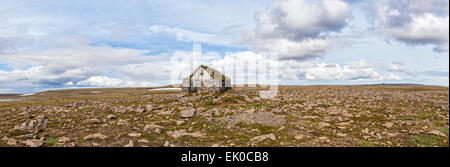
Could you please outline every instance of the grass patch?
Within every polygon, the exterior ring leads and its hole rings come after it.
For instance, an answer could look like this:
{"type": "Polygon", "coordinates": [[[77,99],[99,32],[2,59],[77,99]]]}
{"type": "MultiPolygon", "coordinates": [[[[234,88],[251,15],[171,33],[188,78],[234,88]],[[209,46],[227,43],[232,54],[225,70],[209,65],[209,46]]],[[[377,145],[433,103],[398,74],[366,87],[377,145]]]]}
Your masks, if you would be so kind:
{"type": "Polygon", "coordinates": [[[435,121],[434,125],[439,127],[440,126],[446,126],[448,130],[449,125],[448,127],[448,124],[449,123],[448,120],[441,120],[436,122],[435,121]]]}
{"type": "Polygon", "coordinates": [[[432,112],[423,112],[422,114],[421,112],[420,118],[423,119],[435,118],[439,116],[439,114],[432,112]]]}
{"type": "Polygon", "coordinates": [[[410,115],[406,115],[404,116],[400,116],[396,119],[401,120],[415,120],[416,118],[414,116],[410,115]]]}
{"type": "Polygon", "coordinates": [[[247,130],[257,129],[259,130],[261,134],[277,133],[276,132],[276,130],[280,127],[270,126],[266,126],[258,124],[248,124],[240,122],[241,123],[237,123],[236,126],[239,127],[249,129],[247,130]]]}
{"type": "Polygon", "coordinates": [[[371,142],[362,140],[358,142],[357,145],[359,147],[376,147],[378,146],[374,144],[371,142]]]}
{"type": "Polygon", "coordinates": [[[58,143],[58,138],[48,138],[47,141],[46,139],[44,143],[47,145],[54,145],[58,143]]]}
{"type": "Polygon", "coordinates": [[[237,102],[234,97],[226,96],[228,97],[222,97],[223,102],[230,103],[237,103],[237,102]]]}
{"type": "Polygon", "coordinates": [[[8,134],[8,136],[12,137],[17,136],[24,135],[28,133],[28,132],[20,130],[12,130],[14,131],[9,131],[8,134]]]}
{"type": "Polygon", "coordinates": [[[446,146],[444,145],[443,144],[443,139],[444,137],[428,134],[423,134],[421,135],[416,135],[412,136],[410,140],[409,141],[410,144],[414,146],[430,147],[437,146],[446,146]]]}
{"type": "Polygon", "coordinates": [[[449,128],[447,127],[441,127],[439,128],[441,132],[442,132],[448,136],[449,136],[449,128]]]}
{"type": "Polygon", "coordinates": [[[249,106],[254,107],[256,109],[266,106],[268,105],[264,103],[252,103],[250,104],[249,105],[249,106]]]}
{"type": "Polygon", "coordinates": [[[59,127],[61,125],[58,123],[49,123],[48,122],[47,127],[51,128],[55,127],[59,127]]]}

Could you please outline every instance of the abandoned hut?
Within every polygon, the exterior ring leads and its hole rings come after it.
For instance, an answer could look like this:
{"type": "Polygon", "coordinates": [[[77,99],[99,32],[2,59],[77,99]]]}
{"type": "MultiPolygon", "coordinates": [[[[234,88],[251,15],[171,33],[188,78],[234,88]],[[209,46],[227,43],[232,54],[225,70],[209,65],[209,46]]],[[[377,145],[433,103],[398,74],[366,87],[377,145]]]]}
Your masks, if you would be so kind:
{"type": "Polygon", "coordinates": [[[211,92],[222,93],[229,89],[232,87],[230,78],[229,78],[224,75],[219,71],[213,68],[204,65],[200,65],[191,75],[183,79],[182,84],[182,91],[187,92],[211,92]]]}

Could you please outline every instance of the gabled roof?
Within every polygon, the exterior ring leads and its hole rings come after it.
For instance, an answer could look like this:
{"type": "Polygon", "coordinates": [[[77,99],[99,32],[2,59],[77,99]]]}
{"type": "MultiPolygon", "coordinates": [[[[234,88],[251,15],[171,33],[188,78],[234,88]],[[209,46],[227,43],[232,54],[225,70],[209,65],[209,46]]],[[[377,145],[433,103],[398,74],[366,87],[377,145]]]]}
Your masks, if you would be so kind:
{"type": "Polygon", "coordinates": [[[190,75],[190,76],[183,79],[184,81],[184,79],[188,79],[192,78],[195,73],[202,68],[203,69],[210,74],[213,79],[218,79],[216,78],[222,77],[223,80],[230,80],[230,78],[229,78],[224,75],[219,71],[213,68],[209,67],[205,65],[201,65],[191,74],[190,75]]]}

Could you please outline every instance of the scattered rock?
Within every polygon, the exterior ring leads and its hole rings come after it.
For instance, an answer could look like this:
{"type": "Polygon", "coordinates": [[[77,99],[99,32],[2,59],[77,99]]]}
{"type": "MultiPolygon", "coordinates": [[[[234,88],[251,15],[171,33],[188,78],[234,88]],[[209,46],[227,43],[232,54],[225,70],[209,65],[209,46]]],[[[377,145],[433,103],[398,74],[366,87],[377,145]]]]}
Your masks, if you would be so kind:
{"type": "Polygon", "coordinates": [[[347,136],[347,134],[339,133],[338,132],[337,137],[343,137],[347,136]]]}
{"type": "Polygon", "coordinates": [[[149,104],[146,105],[146,110],[149,111],[153,111],[154,107],[153,105],[149,104]]]}
{"type": "Polygon", "coordinates": [[[74,147],[77,145],[73,142],[71,142],[67,144],[62,145],[65,147],[74,147]]]}
{"type": "Polygon", "coordinates": [[[123,146],[126,147],[134,147],[134,143],[133,140],[129,140],[129,143],[123,146]]]}
{"type": "Polygon", "coordinates": [[[149,143],[149,141],[145,139],[141,139],[137,141],[139,142],[137,143],[149,143]]]}
{"type": "Polygon", "coordinates": [[[176,123],[176,125],[181,125],[185,123],[185,121],[181,120],[177,120],[176,123]]]}
{"type": "Polygon", "coordinates": [[[28,139],[25,144],[30,147],[39,147],[43,145],[43,141],[41,140],[32,139],[28,139]]]}
{"type": "Polygon", "coordinates": [[[60,137],[59,139],[58,137],[58,142],[61,143],[65,143],[70,141],[70,138],[68,137],[60,137]]]}
{"type": "Polygon", "coordinates": [[[22,123],[21,125],[16,126],[11,130],[15,131],[13,130],[31,131],[36,130],[41,128],[45,128],[47,127],[46,118],[45,116],[39,116],[35,118],[37,119],[36,120],[32,120],[27,122],[27,121],[22,123]]]}
{"type": "Polygon", "coordinates": [[[328,139],[329,138],[324,136],[323,137],[319,137],[317,138],[321,141],[327,141],[328,139]]]}
{"type": "Polygon", "coordinates": [[[32,120],[28,123],[28,127],[35,127],[37,125],[37,121],[36,120],[32,120]]]}
{"type": "Polygon", "coordinates": [[[426,133],[436,135],[439,135],[437,136],[447,137],[447,135],[437,130],[432,130],[426,133]]]}
{"type": "Polygon", "coordinates": [[[139,137],[143,134],[139,133],[128,133],[128,136],[131,137],[139,137]]]}
{"type": "Polygon", "coordinates": [[[343,116],[346,117],[353,117],[353,114],[349,113],[344,113],[343,116]]]}
{"type": "Polygon", "coordinates": [[[281,126],[278,130],[277,128],[277,131],[281,131],[285,129],[285,126],[281,126]]]}
{"type": "Polygon", "coordinates": [[[392,128],[394,124],[390,122],[387,122],[382,125],[382,126],[386,128],[392,128]]]}
{"type": "MultiPolygon", "coordinates": [[[[359,141],[367,141],[380,146],[448,146],[448,133],[445,125],[448,120],[448,100],[441,97],[448,94],[448,88],[413,86],[368,85],[369,86],[307,86],[303,87],[289,86],[281,86],[276,97],[267,99],[256,98],[260,90],[256,89],[238,88],[220,95],[197,93],[147,93],[141,94],[135,89],[104,91],[99,98],[61,98],[56,92],[43,92],[38,99],[45,98],[49,95],[56,100],[54,104],[40,103],[31,97],[32,105],[13,104],[9,107],[0,109],[2,127],[0,133],[0,146],[61,146],[65,147],[80,146],[123,146],[127,145],[142,146],[178,146],[222,146],[253,145],[261,140],[277,146],[352,146],[359,141]],[[424,141],[412,145],[408,138],[423,134],[437,137],[442,140],[424,141]],[[275,143],[269,137],[264,140],[256,138],[250,142],[253,137],[270,133],[276,134],[275,143]],[[238,138],[232,133],[253,135],[244,144],[242,138],[238,138]],[[115,98],[101,98],[114,96],[124,92],[134,96],[129,98],[125,95],[115,98]],[[211,108],[204,105],[205,99],[213,101],[215,105],[211,108]],[[190,140],[179,141],[175,139],[186,135],[190,140]],[[59,135],[57,144],[52,144],[54,135],[59,135]],[[151,135],[157,138],[151,140],[147,138],[143,139],[144,135],[151,135]],[[227,131],[228,136],[221,134],[223,130],[227,131]],[[199,118],[197,119],[180,119],[181,115],[185,118],[199,118]],[[195,112],[181,114],[185,110],[195,112]],[[212,134],[206,138],[200,138],[207,134],[212,134]],[[168,136],[173,142],[166,141],[168,136]],[[399,88],[403,91],[393,91],[399,88]],[[166,136],[166,129],[170,129],[166,136]]],[[[85,91],[80,91],[81,96],[85,91]]]]}
{"type": "Polygon", "coordinates": [[[150,125],[146,125],[144,128],[144,131],[148,131],[146,132],[150,131],[157,132],[155,131],[160,131],[160,129],[164,129],[164,127],[154,124],[148,124],[150,125]]]}
{"type": "Polygon", "coordinates": [[[127,125],[128,123],[126,120],[120,119],[117,121],[117,125],[127,125]]]}
{"type": "Polygon", "coordinates": [[[97,124],[102,122],[97,119],[93,118],[94,119],[88,119],[83,121],[83,123],[88,124],[97,124]]]}
{"type": "Polygon", "coordinates": [[[317,119],[319,117],[317,116],[303,116],[304,119],[317,119]]]}
{"type": "Polygon", "coordinates": [[[135,112],[139,113],[143,113],[147,111],[146,108],[138,108],[134,110],[136,111],[135,112]]]}
{"type": "Polygon", "coordinates": [[[319,122],[318,124],[318,128],[321,129],[324,127],[327,127],[331,125],[328,123],[323,122],[319,122]]]}
{"type": "Polygon", "coordinates": [[[181,117],[184,118],[190,118],[195,117],[196,113],[196,110],[194,109],[191,109],[187,110],[182,110],[181,113],[181,117]]]}
{"type": "Polygon", "coordinates": [[[91,134],[84,137],[85,140],[92,139],[99,139],[103,140],[108,138],[107,136],[100,133],[94,133],[96,134],[91,134]]]}
{"type": "Polygon", "coordinates": [[[246,95],[244,95],[244,100],[247,102],[252,103],[253,101],[253,99],[251,99],[246,95]]]}
{"type": "Polygon", "coordinates": [[[117,106],[119,107],[114,107],[113,110],[115,113],[124,113],[128,111],[126,110],[130,108],[126,108],[123,106],[117,106]]]}
{"type": "Polygon", "coordinates": [[[18,143],[17,142],[15,139],[7,139],[7,145],[14,146],[18,143]]]}
{"type": "Polygon", "coordinates": [[[36,121],[37,119],[37,124],[40,125],[42,125],[46,119],[46,117],[44,116],[37,116],[36,121]]]}
{"type": "Polygon", "coordinates": [[[275,114],[271,112],[258,112],[254,113],[242,113],[220,118],[217,119],[224,122],[226,122],[230,125],[233,125],[242,122],[242,123],[253,124],[259,124],[267,126],[278,126],[286,124],[287,122],[284,115],[275,114]]]}
{"type": "Polygon", "coordinates": [[[298,141],[298,140],[302,140],[304,137],[305,136],[300,134],[295,136],[294,135],[294,139],[298,141]]]}
{"type": "Polygon", "coordinates": [[[185,130],[176,130],[174,131],[167,131],[167,135],[171,137],[176,138],[183,136],[201,137],[205,137],[203,136],[205,135],[200,132],[187,133],[185,130]]]}
{"type": "Polygon", "coordinates": [[[257,143],[261,142],[267,139],[269,139],[275,141],[276,141],[276,136],[273,134],[265,134],[267,135],[262,135],[254,137],[249,141],[254,144],[257,143]]]}
{"type": "Polygon", "coordinates": [[[271,111],[275,113],[279,113],[283,111],[282,110],[278,108],[273,108],[271,111]]]}
{"type": "Polygon", "coordinates": [[[255,109],[253,108],[246,110],[243,112],[248,113],[255,113],[255,109]]]}
{"type": "Polygon", "coordinates": [[[391,138],[394,137],[395,137],[399,134],[397,133],[387,133],[387,135],[386,133],[387,137],[391,138]]]}
{"type": "Polygon", "coordinates": [[[107,119],[116,119],[118,117],[116,115],[110,114],[107,116],[107,119]]]}

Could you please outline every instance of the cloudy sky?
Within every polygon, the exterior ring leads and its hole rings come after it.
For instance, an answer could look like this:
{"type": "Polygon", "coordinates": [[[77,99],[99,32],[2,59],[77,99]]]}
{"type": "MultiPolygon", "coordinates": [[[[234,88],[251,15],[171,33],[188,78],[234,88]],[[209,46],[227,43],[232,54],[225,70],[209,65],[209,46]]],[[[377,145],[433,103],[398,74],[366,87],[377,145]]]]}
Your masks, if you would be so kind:
{"type": "Polygon", "coordinates": [[[385,83],[412,83],[449,86],[449,0],[331,0],[318,1],[300,0],[153,0],[83,0],[71,1],[49,0],[0,0],[0,93],[27,93],[52,89],[59,89],[79,87],[115,87],[156,86],[169,84],[171,70],[178,68],[183,64],[175,65],[170,63],[171,58],[177,57],[184,58],[192,54],[193,43],[201,44],[202,52],[205,57],[204,63],[212,65],[224,64],[258,58],[258,53],[270,50],[279,54],[279,84],[362,84],[385,83]]]}

